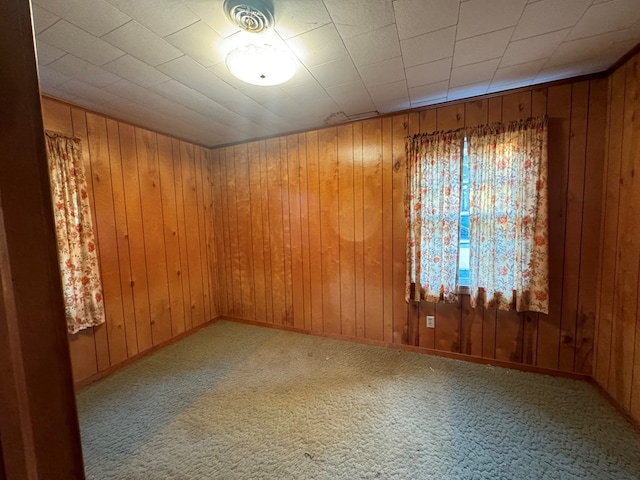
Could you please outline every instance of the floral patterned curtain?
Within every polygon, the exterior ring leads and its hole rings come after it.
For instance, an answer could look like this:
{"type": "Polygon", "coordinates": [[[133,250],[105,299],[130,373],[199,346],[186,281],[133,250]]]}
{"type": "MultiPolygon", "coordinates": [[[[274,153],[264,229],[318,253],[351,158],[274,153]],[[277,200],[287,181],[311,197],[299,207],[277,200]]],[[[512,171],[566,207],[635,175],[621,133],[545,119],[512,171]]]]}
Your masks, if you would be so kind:
{"type": "Polygon", "coordinates": [[[487,306],[502,309],[510,309],[515,294],[515,310],[548,313],[548,242],[547,191],[547,119],[533,119],[507,125],[483,126],[467,132],[468,146],[470,211],[469,216],[470,278],[471,300],[473,306],[482,288],[486,296],[487,306]]]}
{"type": "Polygon", "coordinates": [[[47,133],[46,138],[50,182],[58,248],[58,254],[68,331],[71,333],[103,323],[105,318],[101,281],[86,182],[83,166],[80,140],[47,133]]]}
{"type": "Polygon", "coordinates": [[[433,134],[415,136],[407,142],[407,163],[405,213],[407,225],[407,263],[406,300],[453,301],[457,298],[457,284],[461,171],[461,157],[463,136],[458,132],[440,132],[433,134]]]}

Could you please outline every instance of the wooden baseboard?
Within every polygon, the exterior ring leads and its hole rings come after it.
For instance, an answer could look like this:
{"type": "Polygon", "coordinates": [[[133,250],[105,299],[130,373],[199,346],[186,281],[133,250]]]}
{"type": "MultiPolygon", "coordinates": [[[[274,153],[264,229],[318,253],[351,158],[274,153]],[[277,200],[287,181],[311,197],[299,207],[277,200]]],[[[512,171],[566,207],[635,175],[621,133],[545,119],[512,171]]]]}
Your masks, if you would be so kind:
{"type": "Polygon", "coordinates": [[[200,330],[201,329],[210,325],[223,318],[219,316],[215,318],[195,327],[159,344],[155,345],[149,349],[139,353],[119,363],[97,373],[89,377],[83,379],[75,383],[74,385],[76,392],[85,387],[124,368],[149,355],[167,346],[179,341],[200,330]]]}
{"type": "Polygon", "coordinates": [[[480,357],[454,352],[449,352],[421,347],[412,346],[357,337],[317,332],[306,329],[302,329],[289,326],[266,323],[256,321],[237,317],[221,316],[218,320],[226,320],[234,322],[258,326],[313,335],[328,338],[358,343],[391,348],[449,358],[475,363],[494,366],[535,373],[584,381],[591,381],[590,375],[572,372],[568,372],[530,365],[480,357]]]}
{"type": "Polygon", "coordinates": [[[592,377],[588,379],[593,386],[608,402],[612,404],[621,415],[635,428],[640,432],[640,421],[633,416],[630,411],[625,408],[601,385],[592,377]]]}

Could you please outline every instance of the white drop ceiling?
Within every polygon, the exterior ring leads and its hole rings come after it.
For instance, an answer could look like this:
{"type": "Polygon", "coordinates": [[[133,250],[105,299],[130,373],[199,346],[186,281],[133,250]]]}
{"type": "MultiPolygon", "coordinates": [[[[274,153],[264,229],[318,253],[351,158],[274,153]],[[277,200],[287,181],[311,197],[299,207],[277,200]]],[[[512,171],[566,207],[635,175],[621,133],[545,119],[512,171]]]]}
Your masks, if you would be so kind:
{"type": "Polygon", "coordinates": [[[273,0],[276,22],[273,41],[289,49],[297,57],[297,74],[287,83],[272,87],[249,86],[231,75],[225,65],[225,55],[244,33],[232,25],[223,13],[222,0],[32,0],[41,88],[43,93],[125,121],[208,146],[215,146],[314,128],[332,124],[606,70],[640,42],[640,0],[273,0]]]}

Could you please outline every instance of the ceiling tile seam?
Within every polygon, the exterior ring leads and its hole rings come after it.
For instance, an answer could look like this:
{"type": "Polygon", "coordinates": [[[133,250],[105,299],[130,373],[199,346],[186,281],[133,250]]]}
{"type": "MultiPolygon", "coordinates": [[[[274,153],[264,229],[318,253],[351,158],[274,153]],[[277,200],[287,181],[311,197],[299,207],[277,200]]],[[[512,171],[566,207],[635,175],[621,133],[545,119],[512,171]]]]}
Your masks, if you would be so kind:
{"type": "MultiPolygon", "coordinates": [[[[128,24],[132,21],[136,21],[134,19],[130,17],[127,14],[127,17],[129,17],[129,21],[117,26],[114,28],[106,32],[100,36],[95,38],[99,38],[111,44],[108,40],[101,38],[103,37],[110,34],[111,33],[119,28],[120,28],[128,24]]],[[[124,15],[126,15],[125,13],[120,10],[124,15]]],[[[80,28],[82,27],[77,27],[80,28]]]]}
{"type": "MultiPolygon", "coordinates": [[[[36,36],[38,36],[45,32],[51,28],[63,19],[62,18],[39,5],[38,6],[38,7],[44,10],[48,13],[49,13],[53,16],[57,17],[57,20],[50,25],[46,27],[46,28],[39,32],[38,32],[36,36]]],[[[34,32],[34,36],[35,34],[35,23],[33,26],[34,32]]],[[[32,13],[32,18],[33,16],[33,11],[32,13]]]]}
{"type": "Polygon", "coordinates": [[[170,36],[174,35],[183,31],[199,22],[204,22],[197,14],[193,14],[197,17],[197,20],[177,30],[167,34],[163,36],[158,35],[159,38],[165,39],[170,36]]]}
{"type": "MultiPolygon", "coordinates": [[[[569,34],[571,29],[569,28],[565,28],[549,32],[544,33],[523,39],[519,39],[514,41],[510,41],[506,48],[512,43],[516,43],[525,40],[530,40],[539,37],[541,37],[565,30],[567,31],[565,35],[556,48],[551,54],[546,57],[540,58],[536,60],[528,60],[521,62],[515,63],[510,65],[506,65],[501,67],[502,59],[497,68],[505,68],[509,67],[546,59],[547,60],[551,58],[555,52],[564,42],[566,38],[569,34]]],[[[504,60],[504,53],[502,58],[504,60]]],[[[587,36],[583,38],[588,38],[587,36]]]]}
{"type": "MultiPolygon", "coordinates": [[[[563,40],[559,43],[551,54],[547,58],[540,71],[544,70],[555,54],[560,48],[563,44],[570,43],[566,41],[566,37],[570,35],[575,25],[569,29],[567,28],[566,30],[568,30],[563,40]]],[[[573,41],[581,41],[590,38],[599,36],[598,34],[593,36],[580,38],[582,39],[572,40],[573,41]]],[[[564,29],[559,29],[552,32],[546,32],[549,33],[553,33],[558,31],[565,30],[564,29]]],[[[599,34],[601,35],[607,35],[606,34],[599,34]]],[[[532,36],[528,38],[533,38],[532,36]]]]}
{"type": "MultiPolygon", "coordinates": [[[[451,88],[451,81],[453,70],[453,60],[455,57],[457,41],[457,33],[458,27],[460,20],[460,10],[461,1],[458,4],[458,10],[456,20],[454,38],[453,47],[453,51],[451,56],[452,60],[450,69],[449,70],[449,76],[447,82],[447,97],[449,91],[451,88]]],[[[445,28],[450,28],[449,26],[445,28]]],[[[476,62],[479,63],[481,62],[476,62]]]]}
{"type": "MultiPolygon", "coordinates": [[[[377,106],[372,98],[368,88],[367,88],[359,70],[352,57],[351,54],[338,30],[337,30],[335,21],[332,15],[330,10],[325,6],[326,10],[328,14],[332,24],[338,33],[342,44],[358,75],[360,82],[363,86],[372,105],[377,106]]],[[[327,95],[341,108],[343,107],[340,102],[329,93],[322,83],[318,82],[321,86],[327,95]]],[[[386,28],[390,25],[395,24],[395,22],[385,26],[386,28]]],[[[397,25],[396,27],[396,34],[397,32],[397,25]]],[[[375,31],[380,29],[375,29],[375,31]]],[[[351,38],[356,38],[356,36],[351,38]]],[[[310,71],[309,73],[313,75],[310,71]]],[[[394,16],[395,19],[395,13],[394,16]]]]}

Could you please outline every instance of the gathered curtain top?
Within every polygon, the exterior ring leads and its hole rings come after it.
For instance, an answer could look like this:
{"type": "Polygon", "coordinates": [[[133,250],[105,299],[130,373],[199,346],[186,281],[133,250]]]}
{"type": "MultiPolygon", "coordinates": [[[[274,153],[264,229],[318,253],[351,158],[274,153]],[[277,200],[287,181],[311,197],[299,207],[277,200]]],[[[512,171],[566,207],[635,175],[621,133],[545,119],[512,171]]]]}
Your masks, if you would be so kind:
{"type": "Polygon", "coordinates": [[[499,134],[507,132],[512,132],[533,129],[542,129],[548,124],[548,118],[546,115],[541,117],[531,117],[527,119],[514,121],[506,123],[496,122],[497,123],[479,125],[474,127],[463,127],[459,129],[446,131],[438,131],[427,133],[419,133],[412,136],[408,136],[406,140],[420,141],[423,143],[430,143],[434,141],[456,141],[466,136],[482,136],[499,134]]]}

